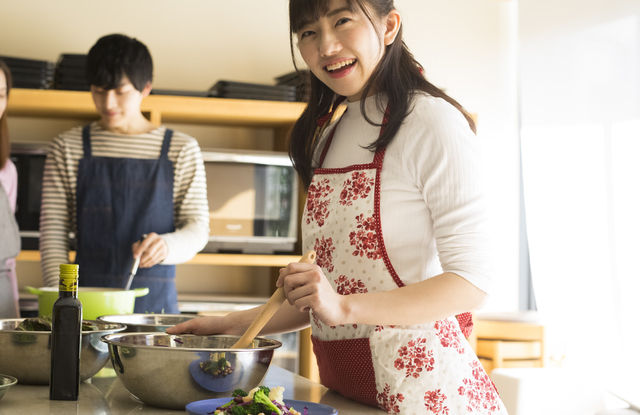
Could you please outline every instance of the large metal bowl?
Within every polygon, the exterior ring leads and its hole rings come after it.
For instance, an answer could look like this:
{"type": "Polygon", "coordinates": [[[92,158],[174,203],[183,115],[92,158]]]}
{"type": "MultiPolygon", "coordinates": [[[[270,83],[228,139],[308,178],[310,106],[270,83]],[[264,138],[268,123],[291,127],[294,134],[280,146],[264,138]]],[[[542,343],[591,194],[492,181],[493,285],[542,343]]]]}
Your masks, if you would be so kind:
{"type": "MultiPolygon", "coordinates": [[[[50,362],[51,358],[50,343],[51,331],[22,331],[14,329],[25,319],[0,319],[0,373],[16,377],[21,384],[49,385],[50,376],[50,362]]],[[[82,336],[80,374],[81,381],[91,378],[102,369],[109,359],[108,347],[100,340],[101,336],[122,331],[126,328],[123,324],[86,320],[98,326],[98,331],[83,331],[82,336]]]]}
{"type": "Polygon", "coordinates": [[[231,392],[237,388],[249,390],[260,385],[266,374],[275,350],[283,345],[279,341],[263,338],[256,338],[248,349],[230,349],[240,336],[215,335],[211,336],[181,335],[172,335],[157,333],[122,333],[103,336],[102,340],[109,344],[111,361],[118,376],[127,390],[139,400],[147,404],[158,407],[184,410],[185,405],[194,401],[231,396],[231,392]],[[202,370],[202,365],[212,362],[219,362],[222,357],[230,364],[230,370],[215,376],[202,370]]]}
{"type": "Polygon", "coordinates": [[[199,316],[191,314],[122,314],[120,315],[106,315],[98,317],[97,320],[107,322],[125,324],[127,327],[125,332],[165,332],[167,328],[171,327],[180,323],[199,317],[199,316]]]}

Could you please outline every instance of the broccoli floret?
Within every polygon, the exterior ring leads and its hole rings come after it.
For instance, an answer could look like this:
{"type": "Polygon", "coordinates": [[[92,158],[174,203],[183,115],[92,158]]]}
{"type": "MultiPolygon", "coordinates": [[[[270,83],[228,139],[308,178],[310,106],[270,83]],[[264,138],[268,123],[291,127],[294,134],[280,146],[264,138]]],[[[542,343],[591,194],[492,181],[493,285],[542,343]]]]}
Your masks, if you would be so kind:
{"type": "Polygon", "coordinates": [[[248,395],[248,393],[241,389],[235,389],[232,393],[232,397],[238,397],[236,396],[243,397],[244,397],[248,395]]]}
{"type": "Polygon", "coordinates": [[[231,408],[229,413],[232,415],[246,415],[250,413],[252,412],[247,412],[248,409],[247,406],[243,406],[237,405],[231,408]]]}
{"type": "Polygon", "coordinates": [[[268,396],[270,392],[270,388],[266,386],[259,386],[258,390],[262,390],[267,397],[269,397],[268,396]]]}
{"type": "Polygon", "coordinates": [[[255,403],[258,403],[263,405],[269,410],[278,414],[278,415],[282,415],[282,410],[273,404],[264,391],[261,387],[258,391],[254,393],[253,399],[255,403]]]}

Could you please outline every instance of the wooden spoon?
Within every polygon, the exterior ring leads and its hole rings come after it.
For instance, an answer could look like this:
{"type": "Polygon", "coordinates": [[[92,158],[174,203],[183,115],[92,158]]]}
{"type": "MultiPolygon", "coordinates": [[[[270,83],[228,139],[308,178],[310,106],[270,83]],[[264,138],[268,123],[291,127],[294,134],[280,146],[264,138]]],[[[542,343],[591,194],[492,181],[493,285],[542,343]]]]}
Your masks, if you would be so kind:
{"type": "MultiPolygon", "coordinates": [[[[242,349],[247,348],[265,325],[275,313],[286,299],[283,287],[279,287],[274,293],[265,305],[265,306],[251,324],[240,339],[230,348],[232,349],[242,349]]],[[[313,264],[316,258],[316,253],[313,251],[309,251],[297,262],[313,264]]]]}

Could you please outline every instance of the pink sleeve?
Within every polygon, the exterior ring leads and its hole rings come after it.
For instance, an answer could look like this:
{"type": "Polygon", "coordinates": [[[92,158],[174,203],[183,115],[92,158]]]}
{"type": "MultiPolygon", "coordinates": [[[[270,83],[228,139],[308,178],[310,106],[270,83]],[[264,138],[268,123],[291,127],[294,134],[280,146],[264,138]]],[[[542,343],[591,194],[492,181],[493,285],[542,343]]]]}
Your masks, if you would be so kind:
{"type": "Polygon", "coordinates": [[[8,196],[10,204],[11,209],[15,214],[17,195],[17,170],[15,166],[12,161],[8,158],[7,162],[2,170],[0,170],[0,183],[4,189],[8,196]]]}

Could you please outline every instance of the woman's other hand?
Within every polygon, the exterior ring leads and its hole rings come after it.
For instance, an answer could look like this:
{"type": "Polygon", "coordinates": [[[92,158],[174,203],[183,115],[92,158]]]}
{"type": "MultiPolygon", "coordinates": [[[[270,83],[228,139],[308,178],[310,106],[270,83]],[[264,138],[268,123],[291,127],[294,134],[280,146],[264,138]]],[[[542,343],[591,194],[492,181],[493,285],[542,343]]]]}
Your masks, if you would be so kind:
{"type": "Polygon", "coordinates": [[[319,266],[305,263],[290,263],[286,268],[282,268],[276,285],[284,288],[285,294],[289,304],[293,306],[300,312],[312,310],[317,317],[324,323],[332,326],[349,323],[348,316],[347,297],[336,293],[319,266]]]}
{"type": "Polygon", "coordinates": [[[193,334],[200,335],[223,334],[242,334],[240,333],[235,333],[227,332],[230,326],[228,317],[213,316],[208,317],[197,317],[169,328],[165,331],[169,334],[193,334]]]}
{"type": "Polygon", "coordinates": [[[144,240],[136,242],[132,246],[133,257],[136,258],[140,257],[140,261],[139,268],[149,268],[159,263],[166,258],[168,252],[168,248],[165,241],[157,234],[151,231],[144,240]]]}

